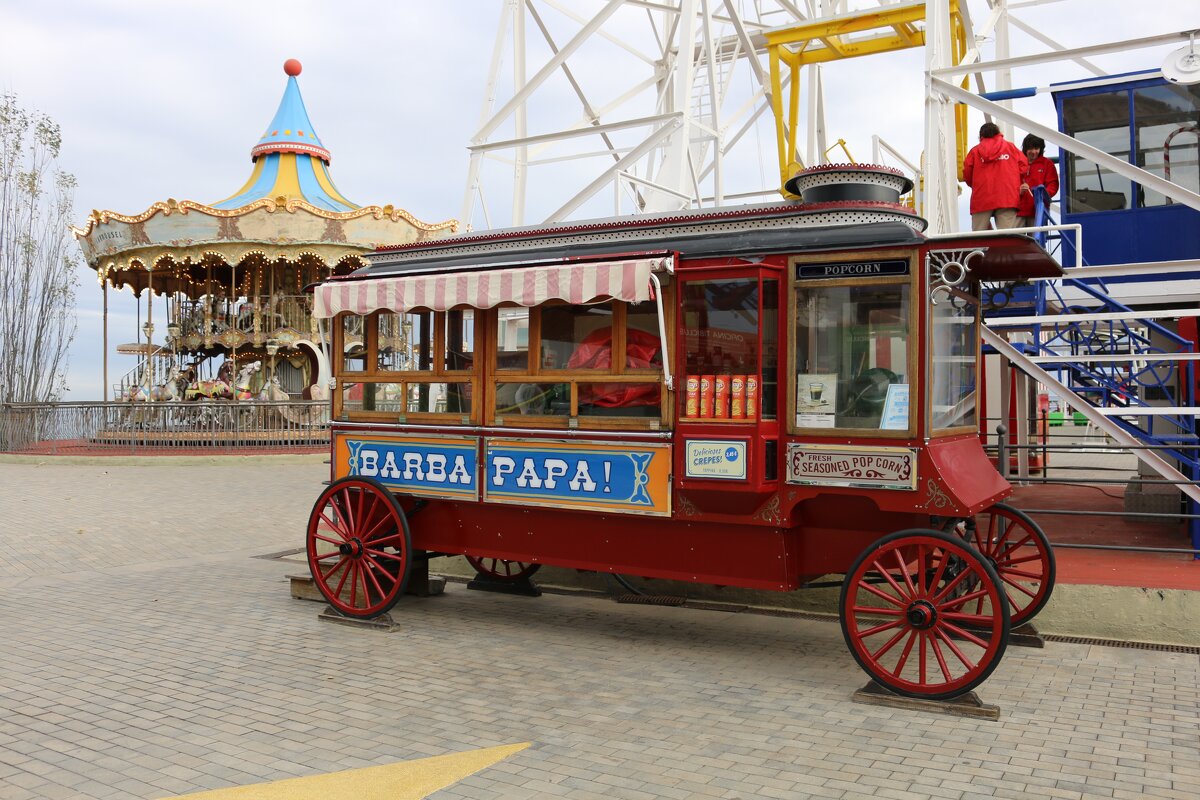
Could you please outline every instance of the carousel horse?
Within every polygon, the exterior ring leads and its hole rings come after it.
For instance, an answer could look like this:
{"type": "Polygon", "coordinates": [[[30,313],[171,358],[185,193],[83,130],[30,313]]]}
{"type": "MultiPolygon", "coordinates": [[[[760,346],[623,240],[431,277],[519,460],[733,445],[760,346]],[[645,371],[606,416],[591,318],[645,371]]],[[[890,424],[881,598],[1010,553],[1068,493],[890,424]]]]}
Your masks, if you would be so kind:
{"type": "Polygon", "coordinates": [[[254,399],[254,395],[250,388],[252,377],[261,367],[261,362],[255,361],[247,364],[238,371],[236,379],[231,383],[229,377],[231,370],[230,361],[223,364],[215,380],[200,380],[194,382],[185,389],[184,399],[190,400],[247,400],[254,399]]]}
{"type": "Polygon", "coordinates": [[[127,391],[126,399],[131,402],[140,402],[153,401],[157,402],[181,400],[187,383],[183,374],[178,367],[173,367],[166,381],[158,385],[138,384],[130,387],[127,391]]]}
{"type": "Polygon", "coordinates": [[[256,399],[264,401],[287,401],[291,400],[290,395],[282,388],[278,376],[272,376],[269,382],[265,384],[256,399]]]}

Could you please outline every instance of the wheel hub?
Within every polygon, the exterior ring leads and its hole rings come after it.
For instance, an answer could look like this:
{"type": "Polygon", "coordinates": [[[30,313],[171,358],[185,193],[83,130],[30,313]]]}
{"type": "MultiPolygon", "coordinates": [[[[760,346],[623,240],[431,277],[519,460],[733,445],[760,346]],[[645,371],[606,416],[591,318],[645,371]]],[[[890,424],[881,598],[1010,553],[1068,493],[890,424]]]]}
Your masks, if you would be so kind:
{"type": "Polygon", "coordinates": [[[355,537],[339,545],[339,551],[342,555],[357,558],[361,556],[364,548],[361,540],[355,537]]]}
{"type": "Polygon", "coordinates": [[[915,628],[919,630],[924,630],[933,626],[937,618],[937,614],[935,609],[932,604],[925,600],[917,600],[910,604],[906,610],[905,615],[909,623],[915,628]]]}

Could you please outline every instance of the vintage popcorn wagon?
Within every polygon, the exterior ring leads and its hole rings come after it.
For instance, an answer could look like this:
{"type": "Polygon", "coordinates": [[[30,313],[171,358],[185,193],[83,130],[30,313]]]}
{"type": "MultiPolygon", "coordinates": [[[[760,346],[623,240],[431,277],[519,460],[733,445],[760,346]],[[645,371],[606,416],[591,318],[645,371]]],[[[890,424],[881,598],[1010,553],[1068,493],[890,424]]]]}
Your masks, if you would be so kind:
{"type": "Polygon", "coordinates": [[[345,616],[372,617],[389,610],[404,592],[413,568],[436,556],[461,554],[493,580],[522,581],[543,565],[759,589],[794,590],[830,573],[844,574],[839,612],[847,645],[864,670],[881,685],[904,695],[945,699],[975,688],[997,666],[1012,626],[1028,621],[1045,605],[1053,586],[1054,558],[1043,533],[1025,515],[999,502],[1011,491],[980,445],[978,411],[980,284],[1056,275],[1060,268],[1030,238],[1016,234],[925,239],[924,222],[898,200],[910,183],[889,168],[841,165],[807,170],[792,181],[803,202],[684,212],[470,234],[379,251],[368,268],[315,287],[316,315],[333,321],[332,481],[315,503],[307,533],[308,558],[316,585],[345,616]]]}

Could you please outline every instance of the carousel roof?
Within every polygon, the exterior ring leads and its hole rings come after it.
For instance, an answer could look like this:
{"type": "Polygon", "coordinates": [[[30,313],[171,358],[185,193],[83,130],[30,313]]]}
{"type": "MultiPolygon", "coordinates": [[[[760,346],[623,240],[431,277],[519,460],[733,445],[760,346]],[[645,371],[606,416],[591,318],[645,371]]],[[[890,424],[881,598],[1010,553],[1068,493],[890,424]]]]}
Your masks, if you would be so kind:
{"type": "Polygon", "coordinates": [[[284,93],[275,115],[261,139],[250,151],[254,169],[244,186],[231,197],[213,204],[213,208],[226,209],[239,208],[261,199],[300,199],[320,209],[338,212],[349,211],[360,207],[341,195],[333,183],[327,168],[331,158],[329,150],[323,146],[308,116],[296,78],[303,68],[298,60],[290,59],[283,65],[288,78],[284,93]]]}
{"type": "Polygon", "coordinates": [[[186,200],[157,202],[140,214],[125,215],[110,211],[93,210],[84,227],[73,230],[89,266],[97,270],[99,281],[133,288],[137,294],[149,285],[156,292],[181,290],[194,297],[210,290],[214,278],[219,285],[231,285],[235,274],[244,275],[249,264],[316,263],[328,270],[356,268],[362,255],[373,250],[446,235],[458,229],[456,220],[427,224],[393,204],[361,207],[345,198],[334,185],[328,170],[330,153],[313,130],[296,79],[301,71],[300,62],[292,58],[283,65],[288,79],[281,102],[267,130],[250,151],[254,166],[250,178],[233,196],[211,205],[186,200]]]}

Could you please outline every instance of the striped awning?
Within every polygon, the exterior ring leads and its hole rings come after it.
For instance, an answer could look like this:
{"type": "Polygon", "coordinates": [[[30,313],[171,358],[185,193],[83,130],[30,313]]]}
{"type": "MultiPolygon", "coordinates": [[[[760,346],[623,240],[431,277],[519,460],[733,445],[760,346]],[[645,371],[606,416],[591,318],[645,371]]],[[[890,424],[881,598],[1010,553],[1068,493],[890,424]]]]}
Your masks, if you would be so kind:
{"type": "Polygon", "coordinates": [[[329,281],[316,287],[314,293],[314,315],[318,318],[329,318],[346,311],[361,315],[383,310],[401,313],[416,309],[443,311],[459,306],[484,309],[507,303],[531,307],[555,298],[574,304],[586,303],[601,297],[635,303],[652,299],[650,272],[668,268],[670,256],[617,261],[544,265],[428,275],[393,276],[362,280],[329,281]]]}

